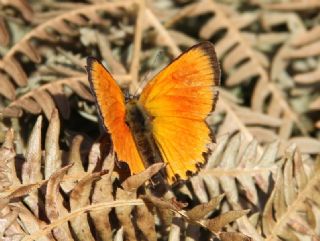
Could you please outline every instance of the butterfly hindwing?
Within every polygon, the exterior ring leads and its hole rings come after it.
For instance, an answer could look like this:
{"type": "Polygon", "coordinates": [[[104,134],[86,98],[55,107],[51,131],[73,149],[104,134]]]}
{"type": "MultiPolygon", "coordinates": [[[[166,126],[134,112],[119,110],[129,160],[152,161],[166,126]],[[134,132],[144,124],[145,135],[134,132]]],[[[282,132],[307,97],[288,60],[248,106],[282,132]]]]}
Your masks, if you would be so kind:
{"type": "Polygon", "coordinates": [[[119,160],[127,162],[132,173],[138,173],[144,170],[145,168],[139,154],[133,139],[132,134],[125,122],[125,113],[126,113],[124,97],[121,90],[111,75],[101,63],[96,58],[89,57],[87,60],[87,71],[89,75],[89,82],[96,99],[97,105],[105,127],[111,136],[116,153],[119,160]]]}
{"type": "Polygon", "coordinates": [[[182,179],[187,179],[187,171],[192,173],[197,170],[196,163],[204,163],[203,153],[207,151],[207,145],[212,141],[210,137],[211,132],[205,121],[205,119],[212,110],[216,101],[216,94],[213,87],[219,85],[220,75],[220,69],[213,45],[209,42],[204,42],[193,47],[181,55],[157,75],[147,84],[140,97],[139,102],[152,118],[152,130],[153,136],[164,160],[167,164],[167,172],[169,181],[173,181],[176,174],[182,179]]]}

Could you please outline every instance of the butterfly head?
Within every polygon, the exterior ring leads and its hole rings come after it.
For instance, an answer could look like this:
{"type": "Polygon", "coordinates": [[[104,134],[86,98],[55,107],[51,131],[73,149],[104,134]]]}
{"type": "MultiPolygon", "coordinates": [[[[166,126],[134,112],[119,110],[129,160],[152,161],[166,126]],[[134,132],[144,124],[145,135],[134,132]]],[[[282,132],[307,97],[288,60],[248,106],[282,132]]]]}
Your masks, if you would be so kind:
{"type": "Polygon", "coordinates": [[[128,89],[127,89],[123,90],[123,91],[125,99],[126,104],[127,103],[133,100],[137,101],[138,100],[138,96],[136,95],[131,94],[128,89]]]}

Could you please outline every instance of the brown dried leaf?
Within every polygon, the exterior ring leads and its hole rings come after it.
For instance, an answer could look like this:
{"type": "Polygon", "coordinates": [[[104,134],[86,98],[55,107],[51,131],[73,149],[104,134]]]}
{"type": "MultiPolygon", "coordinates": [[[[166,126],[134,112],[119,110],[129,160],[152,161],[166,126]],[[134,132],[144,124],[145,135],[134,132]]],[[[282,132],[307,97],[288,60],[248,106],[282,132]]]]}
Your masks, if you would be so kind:
{"type": "Polygon", "coordinates": [[[305,58],[309,57],[316,56],[320,55],[320,49],[319,51],[320,45],[320,41],[318,41],[310,44],[293,50],[289,52],[289,51],[282,57],[287,58],[291,58],[289,59],[296,58],[305,58]]]}
{"type": "Polygon", "coordinates": [[[94,98],[88,88],[84,86],[84,83],[82,83],[79,81],[80,82],[75,82],[72,84],[68,86],[76,93],[76,94],[80,96],[86,100],[92,101],[93,103],[94,99],[94,98]]]}
{"type": "Polygon", "coordinates": [[[208,228],[210,230],[215,233],[216,232],[220,231],[224,226],[231,222],[232,222],[241,217],[249,212],[249,210],[239,210],[235,211],[230,211],[222,214],[214,218],[210,219],[206,219],[202,221],[201,220],[201,224],[208,228]]]}
{"type": "Polygon", "coordinates": [[[28,145],[25,156],[26,157],[26,161],[23,166],[22,176],[22,180],[24,184],[30,184],[35,183],[42,180],[41,167],[41,134],[42,120],[42,116],[39,116],[35,125],[32,131],[28,141],[28,145]]]}
{"type": "Polygon", "coordinates": [[[4,46],[8,45],[10,40],[10,37],[6,27],[5,21],[4,21],[3,17],[0,17],[0,44],[4,46]]]}
{"type": "Polygon", "coordinates": [[[199,176],[196,175],[192,177],[191,176],[190,180],[192,187],[196,195],[202,204],[203,203],[207,203],[209,201],[207,195],[205,185],[203,181],[199,176]]]}
{"type": "Polygon", "coordinates": [[[21,98],[16,101],[17,102],[13,102],[6,108],[10,108],[10,106],[18,106],[29,112],[33,114],[39,114],[41,111],[41,106],[35,101],[31,98],[21,98]]]}
{"type": "Polygon", "coordinates": [[[307,185],[308,180],[306,172],[303,165],[301,154],[301,153],[298,147],[297,149],[294,156],[294,174],[296,181],[298,189],[301,190],[307,185]]]}
{"type": "Polygon", "coordinates": [[[52,96],[58,109],[60,113],[64,119],[69,119],[70,115],[70,104],[68,99],[66,95],[63,90],[63,86],[61,85],[54,84],[50,86],[47,89],[52,96]]]}
{"type": "MultiPolygon", "coordinates": [[[[168,31],[171,37],[172,38],[174,39],[177,44],[177,45],[181,46],[185,46],[189,47],[194,45],[197,44],[197,40],[179,31],[171,30],[169,29],[168,31]]],[[[158,41],[159,43],[159,40],[158,41]]],[[[160,46],[160,43],[159,44],[160,46]]]]}
{"type": "Polygon", "coordinates": [[[15,171],[11,169],[14,165],[8,163],[13,162],[13,158],[15,157],[15,152],[13,146],[13,131],[11,128],[6,134],[5,141],[0,149],[0,190],[3,191],[8,188],[12,185],[12,178],[11,174],[15,171]]]}
{"type": "Polygon", "coordinates": [[[263,5],[264,8],[271,10],[291,11],[295,11],[312,10],[319,8],[320,8],[320,3],[316,0],[310,0],[306,2],[302,1],[296,1],[292,2],[289,4],[284,2],[282,3],[271,3],[263,5]]]}
{"type": "MultiPolygon", "coordinates": [[[[112,152],[103,160],[103,169],[108,171],[108,173],[100,178],[102,180],[98,180],[95,185],[94,190],[92,197],[92,204],[110,201],[114,201],[113,193],[112,182],[111,178],[114,166],[114,153],[112,152]]],[[[111,208],[108,208],[104,210],[94,211],[90,212],[90,215],[94,223],[97,232],[99,236],[102,240],[112,240],[112,233],[111,224],[109,220],[109,213],[111,212],[111,208]]]]}
{"type": "Polygon", "coordinates": [[[186,214],[191,220],[199,220],[210,214],[214,209],[216,209],[225,195],[223,193],[222,195],[212,198],[208,203],[200,204],[196,206],[190,210],[187,211],[186,214]]]}
{"type": "Polygon", "coordinates": [[[27,76],[20,63],[13,57],[4,57],[0,63],[0,68],[6,71],[14,80],[19,87],[27,85],[27,76]]]}
{"type": "Polygon", "coordinates": [[[12,199],[24,196],[32,192],[38,188],[39,188],[40,185],[38,184],[27,184],[29,185],[24,185],[19,187],[10,193],[7,197],[11,199],[12,199]]]}
{"type": "Polygon", "coordinates": [[[319,82],[320,80],[320,69],[319,67],[314,70],[300,74],[297,74],[293,76],[294,81],[298,84],[308,85],[313,84],[315,84],[319,82]]]}
{"type": "Polygon", "coordinates": [[[122,184],[123,189],[130,192],[134,192],[142,185],[154,175],[156,174],[165,166],[164,163],[157,163],[152,165],[142,172],[138,174],[128,177],[122,184]]]}
{"type": "Polygon", "coordinates": [[[0,182],[2,186],[8,187],[12,185],[18,185],[20,184],[20,180],[17,176],[16,168],[15,163],[15,153],[16,155],[14,148],[14,133],[13,129],[10,129],[6,131],[4,143],[0,149],[0,171],[3,175],[0,182]]]}
{"type": "Polygon", "coordinates": [[[47,119],[50,119],[52,113],[55,107],[55,104],[52,98],[48,92],[44,90],[45,91],[36,91],[32,96],[35,100],[41,107],[41,108],[45,115],[47,119]]]}
{"type": "Polygon", "coordinates": [[[118,61],[116,59],[113,55],[110,47],[110,43],[107,41],[106,36],[99,33],[98,32],[96,40],[98,44],[100,51],[104,60],[106,60],[108,64],[108,67],[110,67],[111,72],[115,74],[126,74],[127,72],[124,66],[118,61]]]}
{"type": "Polygon", "coordinates": [[[20,42],[22,43],[18,46],[17,51],[18,51],[24,54],[33,62],[39,64],[41,61],[41,57],[37,50],[36,49],[31,43],[27,42],[20,42]]]}
{"type": "Polygon", "coordinates": [[[0,95],[4,96],[4,97],[9,99],[10,100],[14,100],[16,97],[15,89],[14,85],[10,82],[6,76],[2,75],[0,78],[0,84],[1,86],[0,91],[0,95]]]}
{"type": "MultiPolygon", "coordinates": [[[[24,226],[24,227],[28,233],[33,233],[41,230],[41,229],[45,224],[45,223],[35,216],[25,207],[21,204],[13,204],[13,210],[15,210],[18,212],[20,221],[25,224],[28,224],[24,226]]],[[[46,234],[48,235],[44,235],[41,239],[41,241],[53,241],[54,239],[51,234],[46,234]]]]}
{"type": "Polygon", "coordinates": [[[45,165],[44,169],[45,179],[48,179],[51,175],[53,173],[59,169],[61,168],[62,162],[60,154],[59,140],[60,128],[60,123],[58,111],[57,109],[54,109],[52,113],[46,135],[45,142],[45,165]]]}
{"type": "MultiPolygon", "coordinates": [[[[123,228],[124,236],[127,240],[138,240],[136,236],[136,234],[133,222],[131,213],[133,209],[133,206],[125,206],[123,207],[116,207],[115,210],[120,223],[121,224],[123,228]]],[[[121,200],[129,200],[135,198],[136,194],[135,192],[129,192],[118,188],[116,194],[116,199],[121,200]]]]}
{"type": "Polygon", "coordinates": [[[293,46],[298,47],[311,43],[319,39],[320,39],[320,26],[316,26],[314,27],[308,31],[306,31],[295,36],[291,43],[293,46]]]}
{"type": "Polygon", "coordinates": [[[157,235],[155,227],[156,227],[155,222],[154,216],[152,212],[147,206],[143,205],[144,206],[137,206],[136,209],[136,220],[138,228],[140,229],[146,239],[150,241],[157,241],[157,235]]]}
{"type": "MultiPolygon", "coordinates": [[[[223,168],[227,169],[236,167],[236,159],[240,146],[240,135],[235,135],[234,137],[229,140],[229,143],[223,155],[222,159],[220,163],[220,167],[223,168]]],[[[238,203],[239,194],[238,193],[236,185],[236,182],[234,178],[229,176],[221,176],[220,178],[219,176],[221,186],[223,191],[226,193],[226,196],[231,203],[238,203]]]]}
{"type": "MultiPolygon", "coordinates": [[[[69,164],[72,164],[71,168],[68,171],[68,176],[78,176],[85,172],[82,162],[81,153],[80,154],[81,146],[82,141],[83,143],[84,137],[80,135],[78,135],[73,138],[68,158],[69,164]]],[[[66,192],[68,192],[72,190],[76,184],[76,181],[72,180],[67,180],[61,184],[62,189],[66,192]]]]}
{"type": "MultiPolygon", "coordinates": [[[[92,183],[96,180],[100,178],[100,176],[104,174],[104,172],[99,173],[95,173],[89,174],[81,179],[73,189],[70,195],[70,207],[72,212],[90,204],[90,199],[89,201],[92,185],[92,183]]],[[[90,240],[94,241],[95,239],[91,233],[89,224],[87,218],[87,214],[82,214],[70,221],[70,223],[76,237],[80,240],[90,240]]]]}
{"type": "Polygon", "coordinates": [[[219,239],[220,237],[221,241],[250,241],[253,239],[243,234],[234,232],[222,232],[219,235],[219,239]]]}
{"type": "Polygon", "coordinates": [[[31,7],[27,1],[25,0],[9,0],[11,1],[2,0],[1,2],[2,4],[7,6],[11,6],[19,10],[24,18],[28,21],[31,21],[33,16],[33,11],[31,7]]]}
{"type": "MultiPolygon", "coordinates": [[[[62,202],[62,198],[59,192],[59,187],[64,175],[65,175],[68,170],[72,165],[71,164],[69,165],[64,167],[52,174],[49,180],[47,185],[45,205],[45,209],[47,216],[51,222],[56,220],[60,217],[67,213],[67,212],[63,206],[62,202]]],[[[65,223],[53,229],[53,231],[55,238],[62,240],[73,240],[67,223],[65,223]]]]}
{"type": "Polygon", "coordinates": [[[183,210],[181,209],[187,206],[187,204],[178,201],[173,198],[169,200],[163,199],[165,198],[160,198],[153,195],[147,194],[149,195],[142,195],[141,198],[147,203],[151,203],[156,207],[160,209],[167,209],[178,212],[178,211],[183,210]]]}

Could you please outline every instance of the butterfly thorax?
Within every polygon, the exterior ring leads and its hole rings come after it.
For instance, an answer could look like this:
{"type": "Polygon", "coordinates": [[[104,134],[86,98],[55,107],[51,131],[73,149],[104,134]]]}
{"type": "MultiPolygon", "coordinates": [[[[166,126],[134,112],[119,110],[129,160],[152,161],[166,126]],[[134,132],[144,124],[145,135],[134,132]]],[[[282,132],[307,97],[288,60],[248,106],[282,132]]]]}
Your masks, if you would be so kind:
{"type": "Polygon", "coordinates": [[[130,99],[126,104],[126,123],[131,131],[140,156],[146,167],[156,162],[160,162],[160,154],[152,134],[152,116],[149,115],[139,103],[136,99],[130,99]]]}

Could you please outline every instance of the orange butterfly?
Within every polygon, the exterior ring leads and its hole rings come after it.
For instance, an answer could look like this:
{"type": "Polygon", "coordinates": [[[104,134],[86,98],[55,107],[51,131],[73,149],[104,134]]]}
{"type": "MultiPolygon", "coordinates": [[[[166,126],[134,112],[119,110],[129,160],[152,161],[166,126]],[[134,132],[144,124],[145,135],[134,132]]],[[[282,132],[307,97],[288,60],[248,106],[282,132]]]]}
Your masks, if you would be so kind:
{"type": "Polygon", "coordinates": [[[209,42],[203,42],[192,47],[181,55],[154,77],[143,90],[139,98],[135,97],[126,100],[115,80],[102,64],[96,59],[88,56],[87,63],[87,70],[92,91],[95,96],[99,111],[105,127],[111,136],[118,160],[126,162],[129,166],[131,173],[139,173],[153,163],[161,161],[165,162],[168,182],[172,183],[178,179],[187,179],[188,175],[197,171],[198,164],[203,164],[205,160],[203,155],[207,150],[207,144],[212,142],[209,128],[204,120],[213,110],[217,97],[214,87],[220,84],[220,69],[213,45],[209,42]]]}

